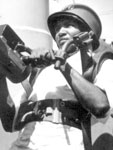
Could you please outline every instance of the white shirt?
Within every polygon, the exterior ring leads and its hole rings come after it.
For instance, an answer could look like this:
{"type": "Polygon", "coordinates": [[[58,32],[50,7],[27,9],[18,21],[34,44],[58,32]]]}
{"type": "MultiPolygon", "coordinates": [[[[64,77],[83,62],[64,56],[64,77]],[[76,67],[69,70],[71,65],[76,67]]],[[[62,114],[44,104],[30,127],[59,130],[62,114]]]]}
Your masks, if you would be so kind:
{"type": "MultiPolygon", "coordinates": [[[[25,139],[24,140],[28,141],[27,146],[33,150],[48,150],[59,149],[71,150],[75,150],[75,149],[79,150],[83,150],[82,136],[82,132],[79,129],[65,125],[59,124],[55,124],[50,122],[44,121],[43,122],[39,122],[27,124],[25,128],[20,132],[19,140],[25,139]]],[[[46,98],[50,98],[54,99],[58,98],[67,99],[69,98],[72,99],[74,98],[74,94],[69,94],[64,91],[63,90],[62,86],[67,86],[70,88],[67,82],[60,72],[60,71],[54,69],[54,68],[53,64],[52,66],[48,67],[41,72],[35,83],[33,87],[33,91],[30,96],[31,100],[32,98],[32,97],[36,99],[34,100],[42,100],[46,98]],[[54,97],[47,97],[47,95],[50,91],[51,92],[54,94],[54,97]]],[[[80,54],[78,51],[78,54],[73,56],[68,59],[68,62],[81,73],[81,67],[80,54]]],[[[19,142],[19,143],[22,147],[22,143],[24,144],[24,142],[19,142]]]]}
{"type": "MultiPolygon", "coordinates": [[[[105,91],[109,101],[110,107],[113,108],[113,60],[109,60],[111,59],[107,60],[103,63],[103,64],[100,71],[96,77],[95,81],[95,85],[104,90],[105,91]]],[[[107,134],[107,135],[111,135],[112,138],[113,134],[113,118],[109,115],[105,118],[101,118],[99,119],[95,117],[92,114],[91,123],[92,142],[94,145],[95,141],[97,143],[100,137],[103,135],[107,134]]],[[[104,145],[105,142],[103,142],[103,146],[105,147],[105,150],[107,148],[106,145],[104,145]]],[[[108,141],[109,143],[109,138],[110,136],[108,137],[108,141]]],[[[101,147],[102,145],[98,145],[99,148],[99,146],[101,147]]]]}
{"type": "MultiPolygon", "coordinates": [[[[20,134],[21,139],[28,140],[29,141],[27,145],[30,148],[34,150],[45,150],[60,149],[72,150],[76,149],[78,150],[82,150],[84,149],[82,143],[81,145],[82,139],[82,134],[80,130],[72,127],[67,126],[53,124],[49,122],[37,122],[35,123],[31,123],[26,126],[22,131],[20,134]],[[27,134],[27,139],[26,138],[26,132],[27,134]]],[[[54,93],[57,91],[57,86],[62,86],[67,84],[69,86],[58,70],[54,70],[52,65],[51,67],[46,68],[39,76],[34,86],[34,89],[30,97],[32,97],[32,95],[37,94],[36,99],[43,99],[45,98],[47,93],[50,91],[54,93]]],[[[95,80],[95,85],[106,91],[107,96],[108,96],[111,107],[113,106],[112,98],[113,92],[112,93],[113,85],[113,61],[111,60],[107,60],[103,63],[102,67],[95,80]]],[[[102,119],[97,119],[96,117],[92,116],[91,122],[92,138],[92,143],[94,143],[98,136],[99,136],[103,133],[107,123],[108,123],[106,118],[102,119]],[[100,132],[97,132],[98,127],[100,132]]],[[[67,60],[72,63],[71,65],[76,69],[80,66],[81,66],[80,62],[77,60],[81,60],[79,59],[75,59],[76,55],[67,60]]],[[[81,74],[81,68],[79,67],[79,71],[81,74]]],[[[108,128],[105,131],[109,132],[108,128]]],[[[111,133],[111,129],[110,127],[110,131],[111,133]]]]}
{"type": "MultiPolygon", "coordinates": [[[[67,82],[66,80],[60,72],[59,70],[55,70],[54,67],[54,65],[52,65],[48,67],[43,70],[37,79],[33,87],[33,91],[30,97],[32,97],[32,95],[36,94],[38,99],[38,100],[45,99],[48,92],[53,92],[53,93],[57,92],[58,89],[57,87],[62,86],[68,85],[69,89],[70,87],[67,82]]],[[[80,52],[77,53],[79,54],[74,55],[67,59],[69,60],[67,60],[71,65],[72,67],[76,68],[76,69],[79,73],[83,72],[81,70],[80,52]]],[[[48,98],[52,98],[54,97],[50,97],[48,98]]],[[[64,98],[65,100],[66,95],[64,98]]],[[[57,95],[59,93],[55,94],[57,95]]],[[[68,95],[67,98],[68,100],[68,95]]],[[[59,98],[58,96],[57,98],[59,98]]]]}
{"type": "Polygon", "coordinates": [[[95,85],[99,87],[105,91],[106,93],[111,107],[113,108],[113,60],[109,59],[105,61],[102,66],[101,69],[96,77],[95,81],[95,85]]]}

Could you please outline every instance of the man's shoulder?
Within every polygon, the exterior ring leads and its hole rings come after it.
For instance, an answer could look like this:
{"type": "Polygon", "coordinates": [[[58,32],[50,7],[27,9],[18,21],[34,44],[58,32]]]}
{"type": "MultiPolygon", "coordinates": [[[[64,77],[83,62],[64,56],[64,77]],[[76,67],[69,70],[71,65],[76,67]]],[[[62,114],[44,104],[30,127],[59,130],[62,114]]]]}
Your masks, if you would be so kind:
{"type": "Polygon", "coordinates": [[[104,40],[100,40],[100,44],[98,48],[95,52],[94,59],[96,62],[102,60],[109,59],[113,59],[113,49],[110,44],[106,43],[104,40]]]}
{"type": "MultiPolygon", "coordinates": [[[[109,60],[112,61],[113,59],[113,49],[110,44],[106,43],[104,40],[100,40],[100,44],[98,48],[94,53],[95,53],[93,57],[93,59],[95,63],[95,69],[93,71],[93,80],[97,74],[100,70],[103,65],[103,63],[104,65],[106,61],[108,64],[109,60]]],[[[111,64],[113,63],[109,63],[109,65],[111,64]]]]}

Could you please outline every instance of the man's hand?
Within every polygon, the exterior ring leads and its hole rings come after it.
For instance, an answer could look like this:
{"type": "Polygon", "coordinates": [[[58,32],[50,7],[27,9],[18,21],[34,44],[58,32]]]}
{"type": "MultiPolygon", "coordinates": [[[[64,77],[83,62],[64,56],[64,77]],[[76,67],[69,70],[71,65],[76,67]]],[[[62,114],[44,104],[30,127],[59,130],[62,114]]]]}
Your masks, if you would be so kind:
{"type": "Polygon", "coordinates": [[[57,51],[55,55],[56,62],[55,65],[55,69],[59,69],[61,67],[59,66],[65,64],[66,59],[72,55],[74,53],[78,51],[78,50],[73,40],[73,38],[69,40],[62,46],[62,48],[57,51]]]}
{"type": "Polygon", "coordinates": [[[51,54],[51,52],[52,50],[47,49],[43,48],[31,49],[30,48],[25,46],[26,45],[18,44],[16,48],[15,48],[17,52],[21,55],[21,59],[23,60],[26,65],[30,65],[29,64],[33,67],[38,67],[40,68],[45,67],[51,65],[51,62],[53,58],[51,54]],[[27,52],[28,53],[27,55],[23,55],[22,51],[23,52],[27,52]]]}
{"type": "Polygon", "coordinates": [[[23,60],[26,65],[29,64],[31,64],[32,67],[36,67],[41,68],[48,66],[52,64],[55,58],[52,50],[51,49],[39,48],[38,49],[34,49],[31,51],[31,55],[27,57],[23,57],[23,60]]]}

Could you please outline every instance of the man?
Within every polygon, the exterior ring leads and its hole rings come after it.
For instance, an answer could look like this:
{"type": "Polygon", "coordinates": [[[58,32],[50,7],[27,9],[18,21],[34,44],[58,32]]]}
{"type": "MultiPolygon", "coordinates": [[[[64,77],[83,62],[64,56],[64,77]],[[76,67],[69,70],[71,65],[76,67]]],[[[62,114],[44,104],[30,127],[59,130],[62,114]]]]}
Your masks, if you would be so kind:
{"type": "Polygon", "coordinates": [[[30,115],[34,113],[34,115],[38,117],[33,120],[37,122],[31,122],[24,127],[21,131],[18,138],[14,143],[11,148],[11,150],[16,149],[30,149],[34,150],[39,149],[67,149],[84,149],[82,145],[80,145],[81,137],[81,133],[80,129],[82,129],[83,135],[84,146],[86,150],[90,150],[94,148],[95,144],[96,143],[92,144],[92,140],[91,129],[92,121],[98,122],[100,120],[106,121],[106,117],[110,116],[110,109],[112,102],[112,93],[109,89],[113,87],[112,82],[113,72],[111,68],[113,68],[112,54],[113,53],[109,52],[110,56],[102,51],[105,47],[102,42],[102,48],[100,44],[98,59],[93,55],[97,56],[96,53],[99,46],[99,38],[101,34],[101,23],[97,15],[93,10],[86,6],[82,5],[70,5],[60,12],[52,14],[48,19],[48,25],[51,33],[57,44],[59,51],[51,53],[51,57],[47,57],[47,53],[41,55],[45,56],[45,59],[49,60],[54,64],[42,69],[34,85],[34,89],[32,93],[29,98],[29,106],[35,103],[31,101],[38,101],[35,106],[32,112],[24,115],[21,121],[29,119],[30,115]],[[79,56],[81,57],[82,71],[78,69],[77,71],[78,60],[79,56]],[[106,76],[103,74],[106,73],[106,76]]]}

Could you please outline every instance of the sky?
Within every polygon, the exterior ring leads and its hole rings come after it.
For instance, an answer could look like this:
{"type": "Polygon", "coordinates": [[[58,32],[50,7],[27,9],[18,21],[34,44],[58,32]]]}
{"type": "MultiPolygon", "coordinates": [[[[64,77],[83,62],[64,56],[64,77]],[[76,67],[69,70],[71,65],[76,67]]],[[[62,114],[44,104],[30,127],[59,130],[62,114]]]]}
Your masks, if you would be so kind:
{"type": "MultiPolygon", "coordinates": [[[[78,3],[85,4],[89,6],[95,10],[99,16],[102,22],[102,33],[101,37],[105,39],[109,44],[112,40],[113,42],[113,0],[50,0],[50,13],[52,13],[61,9],[66,5],[72,3],[78,3]]],[[[2,127],[1,125],[0,127],[0,150],[8,150],[8,149],[10,146],[12,142],[17,137],[17,133],[14,133],[12,134],[4,132],[3,128],[2,127]]]]}

